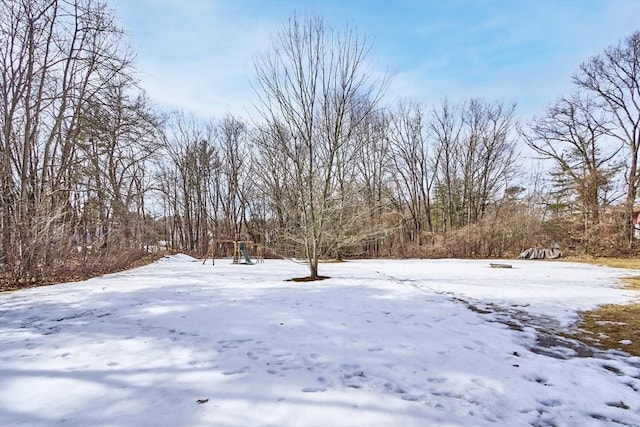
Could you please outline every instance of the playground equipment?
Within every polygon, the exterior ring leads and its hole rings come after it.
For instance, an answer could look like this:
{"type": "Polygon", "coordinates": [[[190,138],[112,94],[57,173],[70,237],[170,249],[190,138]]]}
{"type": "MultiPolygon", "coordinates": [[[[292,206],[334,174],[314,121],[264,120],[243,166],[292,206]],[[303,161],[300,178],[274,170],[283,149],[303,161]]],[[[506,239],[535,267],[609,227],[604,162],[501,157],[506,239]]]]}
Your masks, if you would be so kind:
{"type": "MultiPolygon", "coordinates": [[[[246,264],[253,265],[254,263],[249,256],[246,251],[246,247],[244,242],[241,242],[238,246],[238,250],[239,254],[237,255],[241,255],[244,259],[246,264]]],[[[234,255],[234,261],[240,258],[240,256],[236,257],[234,255]]]]}
{"type": "Polygon", "coordinates": [[[263,246],[252,241],[228,240],[213,240],[208,250],[202,265],[206,264],[207,258],[211,258],[214,266],[215,264],[215,256],[218,254],[222,254],[226,244],[233,244],[233,264],[240,264],[253,265],[256,263],[264,263],[263,246]],[[252,253],[254,253],[255,259],[252,259],[249,254],[248,248],[252,248],[252,253]]]}

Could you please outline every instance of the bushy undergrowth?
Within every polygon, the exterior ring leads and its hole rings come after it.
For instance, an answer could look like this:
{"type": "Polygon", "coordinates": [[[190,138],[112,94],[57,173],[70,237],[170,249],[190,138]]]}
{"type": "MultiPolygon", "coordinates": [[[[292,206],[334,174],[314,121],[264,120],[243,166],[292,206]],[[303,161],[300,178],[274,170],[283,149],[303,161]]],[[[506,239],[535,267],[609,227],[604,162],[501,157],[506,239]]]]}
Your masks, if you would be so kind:
{"type": "Polygon", "coordinates": [[[41,269],[42,273],[36,277],[16,280],[11,271],[0,272],[0,291],[12,290],[30,287],[85,280],[96,276],[118,272],[148,264],[157,260],[166,255],[168,252],[159,252],[151,253],[140,249],[120,250],[115,249],[88,256],[78,255],[66,258],[64,263],[53,263],[45,268],[41,269]]]}

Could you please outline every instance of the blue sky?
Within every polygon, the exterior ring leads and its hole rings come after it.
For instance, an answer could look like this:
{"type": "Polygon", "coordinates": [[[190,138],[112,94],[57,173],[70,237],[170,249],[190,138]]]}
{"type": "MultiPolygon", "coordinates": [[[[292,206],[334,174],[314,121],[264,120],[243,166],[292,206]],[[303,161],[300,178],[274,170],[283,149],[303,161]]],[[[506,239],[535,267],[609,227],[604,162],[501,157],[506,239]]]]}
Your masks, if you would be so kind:
{"type": "Polygon", "coordinates": [[[244,118],[251,113],[253,64],[254,55],[269,49],[269,37],[281,28],[293,13],[321,15],[331,27],[353,26],[373,44],[370,59],[381,74],[388,69],[394,76],[386,98],[403,98],[430,104],[438,103],[445,97],[457,102],[470,97],[518,102],[520,114],[524,119],[543,112],[545,106],[570,89],[571,75],[581,63],[640,28],[640,0],[510,0],[451,0],[170,0],[106,0],[114,9],[138,57],[139,78],[152,100],[164,109],[180,108],[204,117],[221,117],[228,112],[244,118]]]}

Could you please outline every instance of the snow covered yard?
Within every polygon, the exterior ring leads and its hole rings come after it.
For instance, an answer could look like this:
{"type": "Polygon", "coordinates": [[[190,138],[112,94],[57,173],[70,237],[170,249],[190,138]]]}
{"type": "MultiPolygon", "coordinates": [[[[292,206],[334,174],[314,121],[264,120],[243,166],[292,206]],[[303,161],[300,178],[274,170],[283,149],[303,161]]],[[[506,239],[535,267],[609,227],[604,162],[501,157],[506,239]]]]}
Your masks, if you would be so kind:
{"type": "Polygon", "coordinates": [[[574,263],[523,261],[508,261],[514,269],[489,269],[489,261],[437,260],[373,260],[321,265],[321,273],[332,279],[308,283],[285,282],[289,278],[307,274],[306,267],[287,261],[270,261],[252,266],[230,265],[228,259],[205,265],[185,256],[173,256],[148,266],[87,281],[0,294],[0,425],[167,426],[588,426],[611,425],[640,426],[640,358],[609,352],[579,358],[570,348],[540,349],[535,330],[522,319],[562,329],[577,319],[577,311],[601,304],[627,302],[638,295],[621,289],[617,278],[630,272],[574,263]]]}

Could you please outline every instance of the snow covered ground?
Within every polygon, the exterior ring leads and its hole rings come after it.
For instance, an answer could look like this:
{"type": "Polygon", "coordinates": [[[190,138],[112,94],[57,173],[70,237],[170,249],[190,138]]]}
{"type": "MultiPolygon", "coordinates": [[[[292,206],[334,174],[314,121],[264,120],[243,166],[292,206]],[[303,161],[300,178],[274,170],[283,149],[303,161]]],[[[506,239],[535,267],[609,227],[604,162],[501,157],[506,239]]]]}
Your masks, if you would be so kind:
{"type": "Polygon", "coordinates": [[[220,259],[211,267],[180,254],[138,269],[86,281],[0,294],[0,425],[5,426],[419,426],[640,426],[640,359],[609,351],[584,357],[570,346],[554,347],[537,338],[535,325],[562,330],[577,319],[576,311],[601,304],[627,302],[638,295],[621,289],[618,279],[630,271],[563,262],[507,261],[514,269],[489,268],[489,261],[437,260],[373,260],[321,265],[321,273],[332,279],[310,283],[289,282],[285,279],[308,274],[305,266],[286,261],[267,260],[264,264],[242,267],[220,259]]]}

